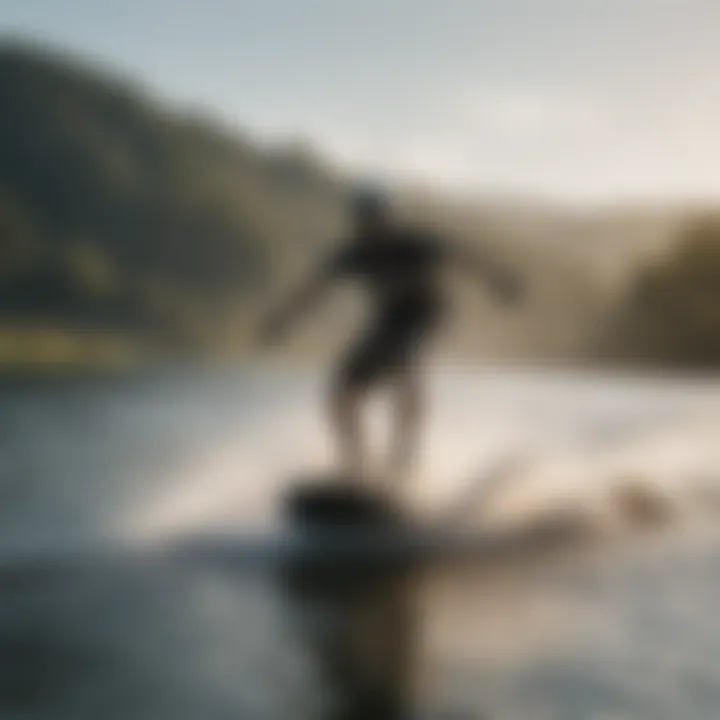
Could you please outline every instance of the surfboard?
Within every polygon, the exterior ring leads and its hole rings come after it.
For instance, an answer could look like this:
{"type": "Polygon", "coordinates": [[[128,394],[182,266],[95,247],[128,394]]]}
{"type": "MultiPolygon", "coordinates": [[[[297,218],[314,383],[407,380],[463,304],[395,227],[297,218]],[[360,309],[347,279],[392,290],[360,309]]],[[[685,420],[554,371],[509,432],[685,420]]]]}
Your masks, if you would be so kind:
{"type": "Polygon", "coordinates": [[[396,566],[465,559],[491,559],[529,550],[546,550],[584,539],[588,528],[570,518],[552,518],[521,528],[494,528],[481,524],[463,525],[460,510],[479,502],[497,490],[517,466],[517,457],[511,462],[507,459],[493,467],[491,473],[470,483],[459,507],[455,503],[441,512],[435,522],[422,522],[403,509],[382,484],[335,476],[301,478],[290,484],[290,489],[279,499],[280,525],[266,533],[241,534],[231,529],[190,538],[178,547],[196,559],[213,564],[269,566],[288,563],[331,567],[369,565],[396,566]]]}
{"type": "Polygon", "coordinates": [[[297,567],[327,569],[395,569],[426,566],[450,562],[503,562],[519,556],[523,557],[560,550],[589,539],[585,530],[569,523],[548,523],[520,529],[478,530],[474,532],[400,531],[327,530],[303,535],[289,533],[269,534],[265,536],[230,533],[213,533],[198,535],[175,544],[172,556],[197,566],[212,567],[230,572],[257,569],[262,571],[297,567]]]}
{"type": "Polygon", "coordinates": [[[561,550],[592,539],[587,527],[571,518],[550,518],[524,527],[455,529],[446,527],[428,527],[421,524],[315,524],[275,528],[264,533],[241,533],[233,530],[208,532],[175,541],[171,555],[197,565],[212,566],[230,571],[252,569],[269,570],[291,566],[315,567],[320,569],[405,568],[459,561],[482,562],[501,562],[516,557],[561,550]]]}

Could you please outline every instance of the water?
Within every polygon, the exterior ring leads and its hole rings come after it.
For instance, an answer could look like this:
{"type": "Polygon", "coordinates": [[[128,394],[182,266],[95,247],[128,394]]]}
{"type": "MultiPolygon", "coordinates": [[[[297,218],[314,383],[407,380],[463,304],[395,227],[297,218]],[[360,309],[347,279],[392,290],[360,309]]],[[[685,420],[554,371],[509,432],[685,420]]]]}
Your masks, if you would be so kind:
{"type": "MultiPolygon", "coordinates": [[[[320,402],[322,382],[317,374],[263,369],[211,374],[175,370],[113,381],[90,378],[4,386],[0,400],[0,577],[0,715],[4,718],[228,718],[349,717],[331,709],[335,690],[353,698],[358,717],[399,716],[390,699],[400,696],[418,717],[558,719],[717,717],[720,631],[713,621],[719,584],[720,543],[714,527],[720,487],[720,383],[491,370],[437,373],[428,398],[433,411],[420,471],[405,500],[430,517],[451,510],[456,528],[520,528],[561,510],[598,529],[598,542],[551,552],[496,553],[490,560],[384,577],[317,578],[298,587],[270,566],[213,567],[179,561],[156,551],[198,531],[228,526],[258,539],[275,536],[277,492],[300,472],[328,467],[330,454],[320,402]],[[646,516],[623,503],[618,488],[646,489],[662,512],[648,514],[655,533],[639,532],[646,516]],[[488,470],[507,457],[516,460],[516,473],[488,495],[488,470]],[[387,699],[386,707],[362,705],[368,697],[387,699]]],[[[373,415],[376,439],[382,435],[382,406],[373,415]]]]}

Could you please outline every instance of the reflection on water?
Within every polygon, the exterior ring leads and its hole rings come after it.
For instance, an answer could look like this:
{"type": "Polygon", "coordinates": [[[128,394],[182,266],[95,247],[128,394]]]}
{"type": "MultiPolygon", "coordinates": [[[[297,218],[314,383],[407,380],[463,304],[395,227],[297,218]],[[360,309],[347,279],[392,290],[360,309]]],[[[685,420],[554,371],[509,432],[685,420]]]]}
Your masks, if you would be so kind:
{"type": "Polygon", "coordinates": [[[431,717],[556,720],[716,718],[720,697],[720,628],[714,620],[720,583],[720,541],[717,531],[719,395],[715,387],[498,375],[447,382],[432,435],[451,457],[463,456],[469,467],[489,467],[507,446],[541,445],[549,452],[510,486],[442,483],[427,495],[443,495],[454,528],[478,528],[478,521],[517,540],[499,543],[482,557],[392,571],[346,565],[331,572],[283,572],[265,555],[260,563],[239,558],[215,565],[163,552],[181,536],[229,520],[261,549],[277,534],[257,508],[270,507],[283,478],[322,459],[321,427],[312,407],[317,387],[275,378],[134,379],[123,384],[9,388],[0,396],[3,424],[0,428],[0,717],[15,720],[296,718],[431,717]],[[559,507],[602,520],[591,544],[571,532],[558,544],[543,544],[546,534],[529,531],[539,517],[550,518],[559,507]],[[136,528],[158,530],[139,535],[143,542],[128,551],[117,544],[136,528]],[[615,526],[632,526],[652,535],[607,534],[615,526]],[[608,481],[621,484],[622,492],[608,491],[608,481]]]}
{"type": "Polygon", "coordinates": [[[180,720],[246,718],[491,718],[521,720],[627,717],[642,720],[715,719],[720,693],[715,679],[720,671],[720,629],[715,622],[720,562],[720,540],[713,534],[638,548],[636,552],[572,552],[557,560],[529,553],[526,559],[496,551],[482,561],[394,572],[349,568],[289,574],[251,566],[202,567],[160,557],[4,569],[0,603],[0,717],[81,720],[99,717],[180,720]]]}
{"type": "Polygon", "coordinates": [[[391,572],[371,568],[339,570],[335,568],[312,571],[297,569],[285,578],[285,589],[289,601],[288,608],[294,619],[298,636],[308,653],[308,660],[316,666],[320,680],[318,717],[328,720],[351,720],[369,718],[381,720],[398,720],[409,717],[415,700],[413,693],[416,669],[417,633],[415,611],[416,589],[408,573],[395,570],[391,572]]]}

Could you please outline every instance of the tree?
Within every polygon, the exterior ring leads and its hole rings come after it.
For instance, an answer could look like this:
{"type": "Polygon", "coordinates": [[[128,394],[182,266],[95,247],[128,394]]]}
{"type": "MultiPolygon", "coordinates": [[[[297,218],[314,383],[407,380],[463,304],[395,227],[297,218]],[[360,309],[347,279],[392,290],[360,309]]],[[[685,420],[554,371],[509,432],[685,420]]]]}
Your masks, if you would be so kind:
{"type": "Polygon", "coordinates": [[[720,215],[697,218],[687,224],[674,251],[666,258],[642,272],[634,284],[624,309],[623,333],[625,342],[633,353],[644,358],[679,365],[715,367],[720,366],[720,215]]]}

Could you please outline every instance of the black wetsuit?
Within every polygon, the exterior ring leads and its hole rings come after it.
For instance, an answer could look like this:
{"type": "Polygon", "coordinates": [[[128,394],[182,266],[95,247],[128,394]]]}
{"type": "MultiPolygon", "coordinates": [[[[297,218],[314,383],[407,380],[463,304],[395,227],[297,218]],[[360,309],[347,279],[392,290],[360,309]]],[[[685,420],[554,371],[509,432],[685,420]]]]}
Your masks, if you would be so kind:
{"type": "Polygon", "coordinates": [[[374,303],[371,325],[346,356],[340,368],[343,381],[352,385],[365,385],[384,379],[387,375],[409,365],[422,342],[441,320],[445,306],[440,280],[440,268],[445,257],[444,246],[430,234],[411,230],[393,229],[380,236],[367,239],[359,238],[350,242],[331,258],[328,269],[332,275],[357,279],[364,285],[374,303]]]}

